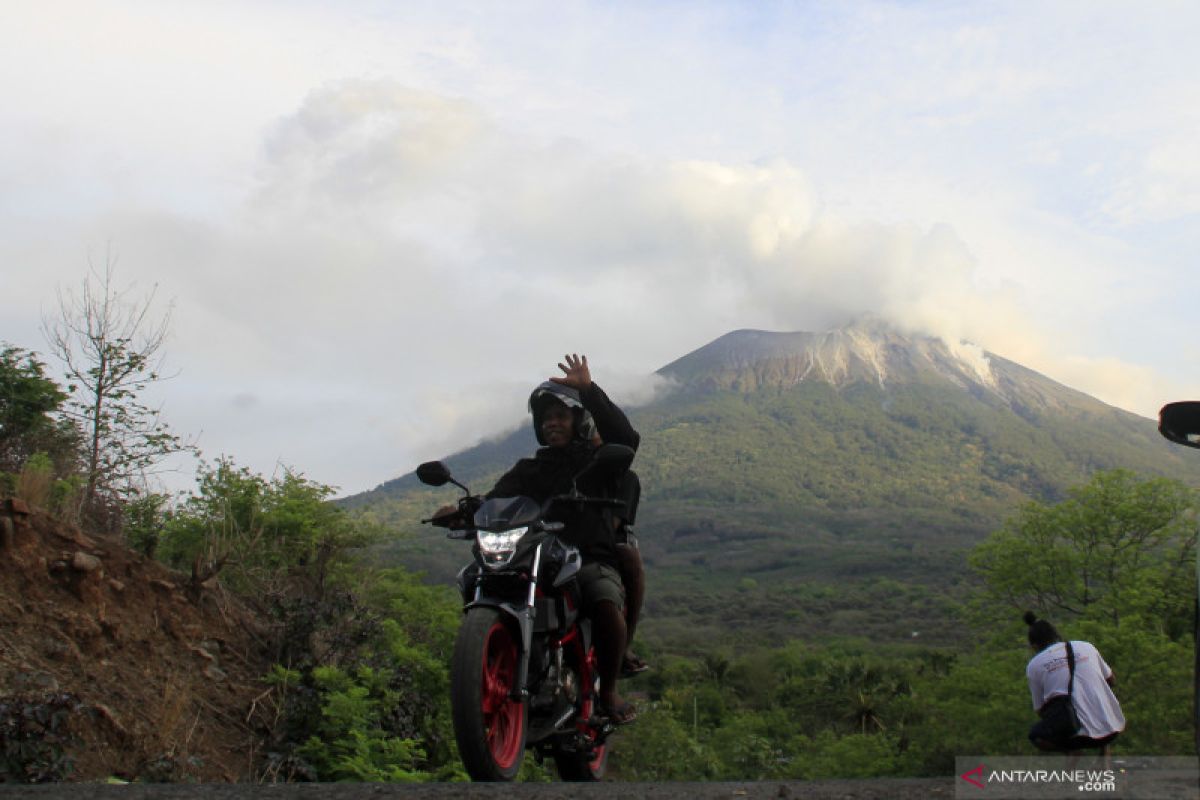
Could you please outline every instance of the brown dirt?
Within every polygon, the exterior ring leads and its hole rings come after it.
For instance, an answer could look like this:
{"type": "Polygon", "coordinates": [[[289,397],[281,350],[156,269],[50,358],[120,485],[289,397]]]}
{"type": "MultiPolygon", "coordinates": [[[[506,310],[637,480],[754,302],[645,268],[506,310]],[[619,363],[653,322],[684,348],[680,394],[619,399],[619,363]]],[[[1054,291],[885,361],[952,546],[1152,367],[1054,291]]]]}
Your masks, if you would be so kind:
{"type": "Polygon", "coordinates": [[[129,779],[185,781],[252,781],[274,705],[261,679],[271,663],[267,629],[251,612],[218,589],[190,585],[189,576],[171,571],[109,537],[93,536],[10,499],[0,506],[0,697],[36,700],[52,693],[71,693],[82,703],[69,724],[76,741],[66,749],[75,764],[68,780],[129,779]]]}

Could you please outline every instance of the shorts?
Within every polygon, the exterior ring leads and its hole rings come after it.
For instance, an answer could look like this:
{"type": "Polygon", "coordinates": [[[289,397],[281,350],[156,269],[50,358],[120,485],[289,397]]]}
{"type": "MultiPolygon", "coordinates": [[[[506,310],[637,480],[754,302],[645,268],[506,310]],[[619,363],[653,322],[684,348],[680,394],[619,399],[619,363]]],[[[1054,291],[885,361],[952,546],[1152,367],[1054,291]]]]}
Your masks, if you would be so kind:
{"type": "Polygon", "coordinates": [[[581,593],[582,609],[585,614],[591,616],[598,603],[606,601],[611,602],[621,611],[624,607],[625,591],[617,570],[608,564],[592,561],[584,564],[578,574],[577,579],[581,593]]]}
{"type": "Polygon", "coordinates": [[[1029,740],[1040,749],[1056,751],[1072,751],[1103,747],[1117,738],[1119,732],[1096,738],[1078,735],[1062,737],[1060,731],[1067,727],[1066,716],[1068,712],[1068,698],[1064,695],[1058,695],[1049,700],[1043,710],[1043,717],[1031,727],[1029,734],[1029,740]]]}

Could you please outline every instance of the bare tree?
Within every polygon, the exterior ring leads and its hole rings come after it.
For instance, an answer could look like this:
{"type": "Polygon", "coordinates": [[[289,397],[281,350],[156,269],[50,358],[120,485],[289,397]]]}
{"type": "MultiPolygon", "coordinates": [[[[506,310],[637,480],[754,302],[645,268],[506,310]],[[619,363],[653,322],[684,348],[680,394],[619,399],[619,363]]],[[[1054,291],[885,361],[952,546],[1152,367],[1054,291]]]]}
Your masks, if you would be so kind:
{"type": "Polygon", "coordinates": [[[119,290],[114,282],[115,259],[110,250],[101,271],[91,264],[80,293],[59,289],[57,314],[43,319],[43,328],[52,352],[63,364],[72,397],[66,409],[85,432],[86,491],[83,500],[98,510],[101,499],[117,499],[134,491],[136,479],[143,478],[167,455],[193,449],[172,433],[160,419],[160,411],[140,402],[146,387],[165,378],[161,374],[162,348],[169,329],[170,307],[160,317],[152,314],[157,286],[139,298],[133,295],[133,286],[119,290]]]}

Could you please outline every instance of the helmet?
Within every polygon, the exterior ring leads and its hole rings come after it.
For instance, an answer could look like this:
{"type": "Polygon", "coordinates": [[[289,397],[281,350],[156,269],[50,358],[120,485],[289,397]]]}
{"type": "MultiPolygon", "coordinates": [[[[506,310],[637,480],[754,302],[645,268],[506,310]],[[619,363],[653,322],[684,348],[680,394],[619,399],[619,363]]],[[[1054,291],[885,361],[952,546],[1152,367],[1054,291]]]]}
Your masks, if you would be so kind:
{"type": "Polygon", "coordinates": [[[540,384],[532,393],[529,399],[529,409],[533,417],[534,432],[539,444],[546,446],[542,431],[542,417],[547,406],[553,402],[561,403],[570,409],[575,420],[574,435],[577,440],[590,441],[595,434],[596,430],[592,415],[584,408],[578,390],[551,381],[547,381],[540,384]]]}

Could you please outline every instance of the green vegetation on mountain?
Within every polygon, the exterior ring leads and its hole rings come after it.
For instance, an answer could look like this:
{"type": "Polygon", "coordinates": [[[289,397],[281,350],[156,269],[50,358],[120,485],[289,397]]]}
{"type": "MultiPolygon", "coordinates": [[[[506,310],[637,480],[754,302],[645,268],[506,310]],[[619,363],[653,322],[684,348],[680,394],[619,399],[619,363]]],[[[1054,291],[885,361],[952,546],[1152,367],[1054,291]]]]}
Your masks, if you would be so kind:
{"type": "MultiPolygon", "coordinates": [[[[756,622],[749,628],[766,642],[783,637],[865,636],[890,641],[951,642],[957,638],[946,609],[965,590],[967,551],[1028,501],[1054,501],[1098,470],[1123,467],[1141,474],[1181,476],[1200,483],[1200,460],[1186,458],[1157,435],[1152,421],[1115,409],[992,354],[986,377],[935,340],[899,336],[877,324],[824,335],[736,331],[662,369],[676,388],[655,403],[629,411],[643,438],[635,464],[644,486],[637,528],[650,579],[645,632],[684,650],[731,637],[718,609],[756,622]]],[[[380,559],[425,571],[432,581],[448,582],[467,556],[465,548],[447,541],[417,521],[454,495],[422,486],[409,475],[342,502],[405,534],[379,548],[380,559]]],[[[527,428],[445,459],[453,472],[476,491],[484,491],[512,462],[537,448],[527,428]]]]}

